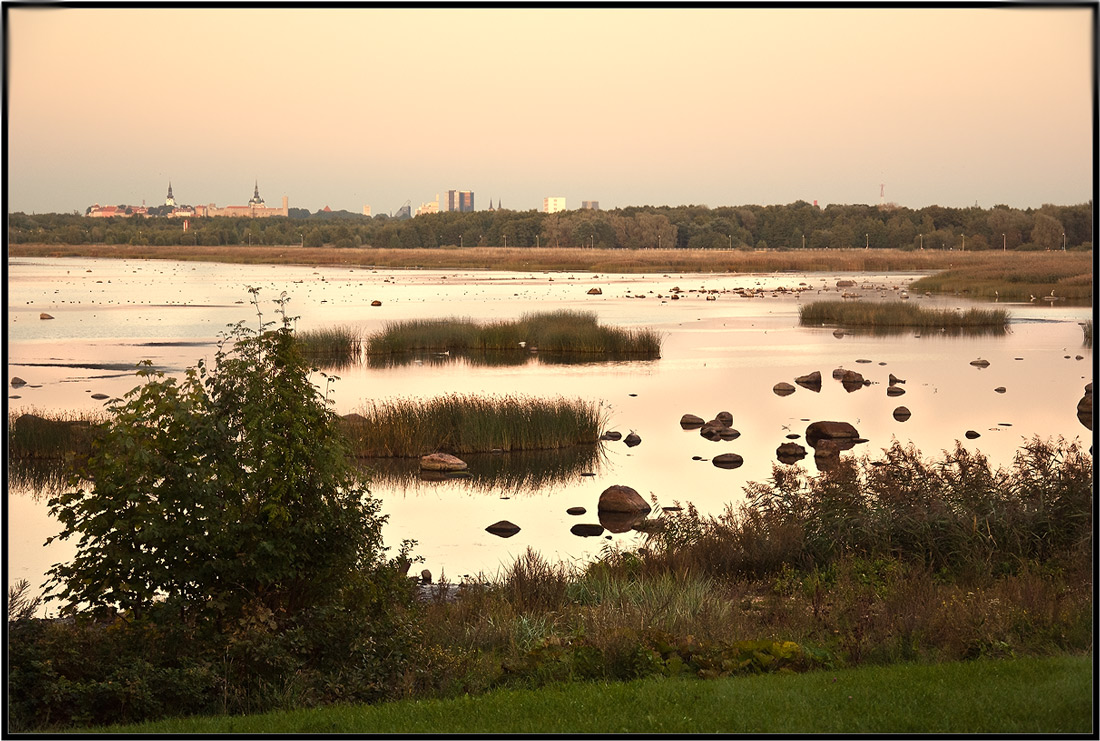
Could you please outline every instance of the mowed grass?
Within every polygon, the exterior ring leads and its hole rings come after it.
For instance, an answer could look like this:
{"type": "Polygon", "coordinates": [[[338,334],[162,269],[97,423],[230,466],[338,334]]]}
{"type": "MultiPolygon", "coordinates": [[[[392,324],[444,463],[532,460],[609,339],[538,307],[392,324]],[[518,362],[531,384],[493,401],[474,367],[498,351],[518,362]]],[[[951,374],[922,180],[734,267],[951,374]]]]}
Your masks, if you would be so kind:
{"type": "Polygon", "coordinates": [[[1037,734],[1094,732],[1092,655],[1056,657],[882,666],[792,674],[772,674],[703,681],[687,678],[557,684],[535,690],[509,689],[453,699],[397,702],[373,706],[340,706],[248,716],[198,717],[108,728],[78,729],[80,733],[159,734],[387,733],[508,734],[531,733],[828,733],[1037,734]]]}
{"type": "Polygon", "coordinates": [[[402,353],[425,350],[444,352],[475,352],[496,351],[513,352],[520,348],[542,352],[593,356],[655,358],[660,356],[661,336],[649,329],[627,329],[600,325],[594,312],[559,310],[555,311],[524,314],[519,320],[479,323],[469,319],[412,320],[389,323],[380,331],[367,337],[366,346],[368,354],[402,353]]]}
{"type": "Polygon", "coordinates": [[[413,457],[435,452],[457,453],[556,449],[576,445],[595,445],[605,424],[606,410],[599,404],[578,399],[539,399],[520,396],[484,396],[452,394],[427,400],[403,399],[369,402],[355,414],[344,418],[343,426],[353,453],[361,457],[413,457]]]}
{"type": "Polygon", "coordinates": [[[846,327],[952,329],[977,328],[1005,328],[1009,319],[1009,313],[1001,309],[972,309],[962,312],[946,309],[928,309],[912,303],[894,302],[871,302],[819,301],[799,306],[800,323],[804,326],[837,325],[846,327]]]}

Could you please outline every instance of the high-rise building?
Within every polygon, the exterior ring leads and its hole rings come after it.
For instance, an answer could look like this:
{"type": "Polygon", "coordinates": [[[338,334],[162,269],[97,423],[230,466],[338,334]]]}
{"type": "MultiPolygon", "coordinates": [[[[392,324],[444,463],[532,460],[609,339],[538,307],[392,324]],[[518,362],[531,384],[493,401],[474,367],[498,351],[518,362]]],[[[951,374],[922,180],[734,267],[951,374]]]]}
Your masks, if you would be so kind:
{"type": "Polygon", "coordinates": [[[581,209],[599,210],[599,205],[598,201],[585,200],[587,201],[582,201],[581,209]]]}
{"type": "Polygon", "coordinates": [[[471,212],[474,211],[474,193],[471,191],[463,191],[449,190],[447,196],[447,211],[471,212]]]}
{"type": "Polygon", "coordinates": [[[369,205],[364,205],[363,208],[363,215],[366,216],[371,216],[371,206],[369,205]]]}
{"type": "Polygon", "coordinates": [[[553,213],[566,210],[565,197],[546,197],[544,200],[543,211],[546,213],[553,213]]]}

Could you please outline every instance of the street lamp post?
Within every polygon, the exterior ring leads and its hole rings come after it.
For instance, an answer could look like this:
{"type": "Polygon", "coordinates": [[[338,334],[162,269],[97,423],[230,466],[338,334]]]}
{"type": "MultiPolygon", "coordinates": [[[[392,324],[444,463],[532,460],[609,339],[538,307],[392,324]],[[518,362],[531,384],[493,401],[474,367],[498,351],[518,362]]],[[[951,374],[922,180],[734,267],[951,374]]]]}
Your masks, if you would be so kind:
{"type": "Polygon", "coordinates": [[[965,234],[962,234],[962,251],[965,251],[965,234]]]}
{"type": "Polygon", "coordinates": [[[802,237],[802,248],[805,249],[805,236],[803,232],[802,237]]]}
{"type": "Polygon", "coordinates": [[[1063,239],[1063,251],[1066,251],[1066,236],[1064,232],[1062,233],[1063,239]]]}
{"type": "Polygon", "coordinates": [[[463,246],[463,236],[464,235],[460,234],[460,248],[464,247],[463,246]]]}
{"type": "Polygon", "coordinates": [[[301,246],[304,250],[304,233],[300,233],[301,246]]]}
{"type": "Polygon", "coordinates": [[[730,250],[732,250],[732,235],[728,235],[730,244],[730,250]]]}
{"type": "Polygon", "coordinates": [[[1002,237],[1002,242],[1003,252],[1006,252],[1006,236],[1003,232],[1002,237]]]}
{"type": "Polygon", "coordinates": [[[869,248],[869,234],[865,233],[865,250],[869,248]]]}
{"type": "Polygon", "coordinates": [[[923,234],[921,234],[919,235],[920,239],[920,249],[923,250],[923,234]]]}
{"type": "Polygon", "coordinates": [[[661,235],[659,232],[658,237],[658,247],[660,250],[661,246],[661,235]]]}

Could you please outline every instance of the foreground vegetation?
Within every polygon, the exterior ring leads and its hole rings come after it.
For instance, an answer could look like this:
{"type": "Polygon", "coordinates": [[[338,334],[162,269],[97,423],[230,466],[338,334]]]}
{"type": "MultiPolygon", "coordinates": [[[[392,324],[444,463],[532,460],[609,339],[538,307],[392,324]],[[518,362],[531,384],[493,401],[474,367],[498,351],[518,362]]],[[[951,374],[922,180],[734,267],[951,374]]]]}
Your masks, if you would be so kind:
{"type": "Polygon", "coordinates": [[[804,326],[833,326],[880,329],[911,328],[954,330],[990,329],[1004,331],[1009,320],[1009,312],[999,309],[972,309],[962,312],[949,309],[927,309],[912,303],[894,302],[846,301],[817,301],[799,306],[800,324],[804,326]]]}
{"type": "Polygon", "coordinates": [[[390,354],[421,350],[465,353],[490,351],[554,353],[612,358],[632,357],[650,359],[660,357],[661,337],[649,329],[625,329],[600,325],[595,312],[558,310],[524,314],[519,320],[478,323],[468,319],[412,320],[388,323],[383,329],[367,337],[366,349],[369,354],[390,354]]]}
{"type": "Polygon", "coordinates": [[[452,394],[424,401],[405,399],[368,403],[354,416],[344,419],[343,428],[353,454],[362,457],[416,457],[435,452],[458,454],[473,452],[549,450],[581,445],[595,446],[606,422],[606,410],[597,404],[577,399],[534,399],[514,396],[492,397],[452,394]]]}
{"type": "MultiPolygon", "coordinates": [[[[447,698],[505,688],[540,688],[563,682],[601,682],[666,677],[695,697],[720,692],[696,681],[780,671],[811,672],[811,687],[842,668],[1086,653],[1092,650],[1092,458],[1076,443],[1031,440],[1020,450],[1011,468],[993,470],[985,458],[960,446],[939,460],[925,461],[916,450],[896,443],[879,459],[844,459],[834,472],[812,475],[800,467],[774,466],[771,480],[749,485],[745,502],[717,516],[702,517],[691,506],[650,519],[644,546],[626,551],[610,548],[586,567],[555,564],[530,551],[495,578],[462,584],[452,602],[443,590],[425,604],[411,600],[411,582],[375,571],[374,586],[336,609],[284,615],[249,601],[214,633],[204,632],[177,611],[86,615],[70,623],[9,617],[10,654],[9,699],[13,725],[23,728],[134,721],[172,715],[220,715],[405,698],[447,698]]],[[[926,715],[938,706],[925,704],[898,722],[959,731],[970,728],[963,715],[926,715]]],[[[921,674],[968,670],[909,666],[889,696],[927,685],[921,674]]],[[[1032,690],[1051,676],[1040,665],[1027,663],[1011,694],[1032,690]]],[[[664,709],[646,711],[658,728],[677,727],[664,709]]],[[[335,710],[318,722],[339,724],[341,713],[360,719],[364,710],[335,710]]],[[[578,692],[579,699],[607,691],[599,686],[578,692]]],[[[540,696],[553,709],[560,689],[540,696]]]]}
{"type": "Polygon", "coordinates": [[[302,331],[295,333],[295,339],[300,351],[307,360],[325,367],[343,367],[353,364],[359,359],[363,342],[360,330],[347,324],[302,331]]]}
{"type": "Polygon", "coordinates": [[[151,734],[264,734],[287,733],[420,734],[621,733],[822,734],[891,733],[944,734],[1023,734],[1090,733],[1094,692],[1091,655],[920,665],[910,664],[814,672],[800,675],[767,674],[701,683],[690,679],[649,679],[618,683],[599,682],[551,685],[537,690],[512,689],[446,700],[408,700],[376,706],[343,706],[246,716],[188,718],[135,725],[80,729],[82,733],[151,734]]]}

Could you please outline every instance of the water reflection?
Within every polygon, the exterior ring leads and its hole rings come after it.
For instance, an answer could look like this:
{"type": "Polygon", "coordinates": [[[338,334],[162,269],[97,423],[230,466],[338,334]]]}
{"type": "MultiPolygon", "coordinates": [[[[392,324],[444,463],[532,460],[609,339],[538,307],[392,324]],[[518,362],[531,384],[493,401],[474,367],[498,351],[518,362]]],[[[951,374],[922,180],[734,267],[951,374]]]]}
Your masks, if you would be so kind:
{"type": "Polygon", "coordinates": [[[469,351],[453,351],[441,352],[423,351],[389,354],[365,354],[365,363],[369,369],[384,369],[418,365],[437,367],[452,365],[461,365],[474,368],[485,367],[516,367],[530,365],[586,366],[604,366],[625,363],[645,363],[654,361],[634,355],[617,353],[605,353],[595,356],[590,353],[555,353],[518,348],[513,350],[469,351]]]}
{"type": "MultiPolygon", "coordinates": [[[[862,327],[842,326],[835,328],[834,335],[838,337],[849,335],[881,338],[888,337],[899,337],[905,335],[911,335],[915,338],[939,336],[958,338],[997,337],[1012,334],[1009,325],[989,325],[962,327],[929,327],[923,328],[907,326],[884,326],[862,327]]],[[[819,328],[830,328],[825,325],[803,325],[819,328]]]]}
{"type": "Polygon", "coordinates": [[[522,451],[491,453],[467,454],[462,456],[469,468],[457,475],[421,471],[418,459],[400,458],[378,458],[360,459],[359,466],[370,474],[372,481],[388,489],[408,489],[430,486],[437,481],[451,481],[476,492],[506,496],[539,493],[557,486],[575,482],[581,477],[599,475],[607,464],[607,455],[602,445],[580,445],[556,450],[522,451]]]}
{"type": "Polygon", "coordinates": [[[72,488],[73,484],[71,480],[75,473],[75,466],[73,462],[61,459],[24,459],[10,459],[7,471],[8,477],[8,493],[24,496],[29,496],[36,501],[48,499],[72,488]]]}

